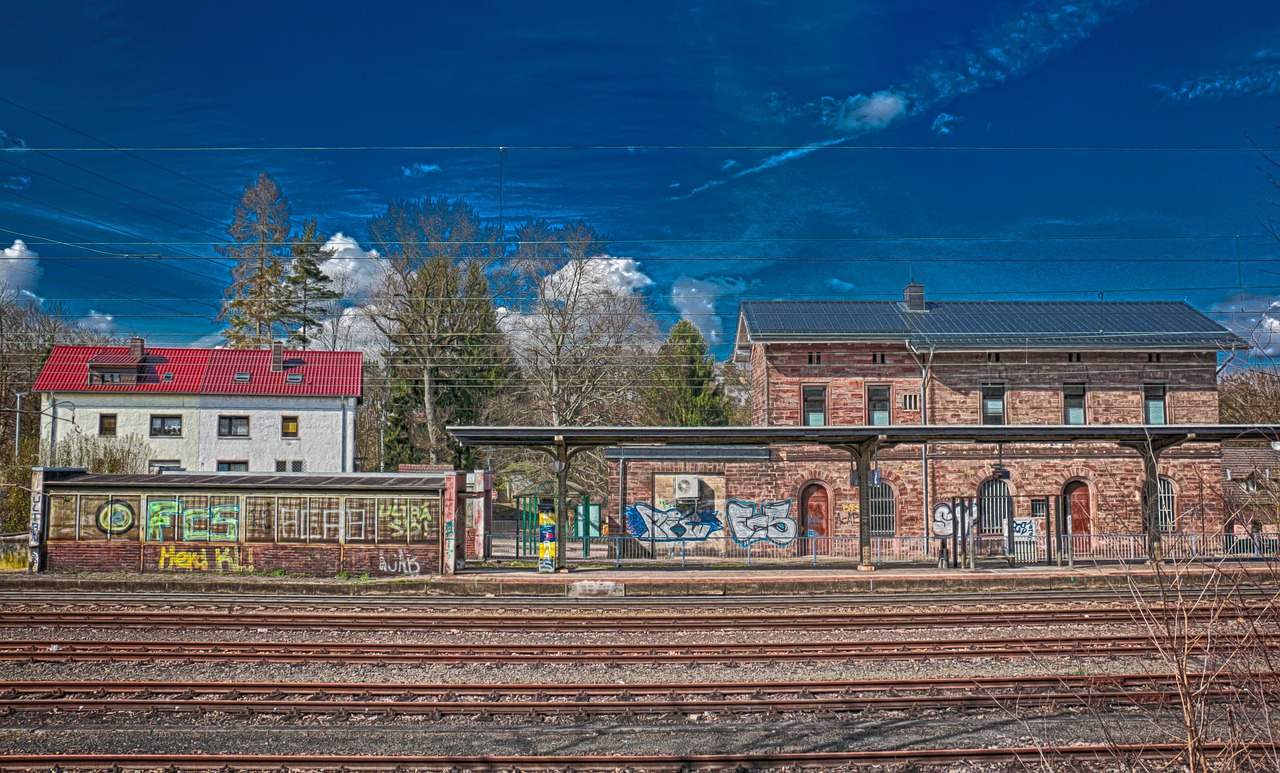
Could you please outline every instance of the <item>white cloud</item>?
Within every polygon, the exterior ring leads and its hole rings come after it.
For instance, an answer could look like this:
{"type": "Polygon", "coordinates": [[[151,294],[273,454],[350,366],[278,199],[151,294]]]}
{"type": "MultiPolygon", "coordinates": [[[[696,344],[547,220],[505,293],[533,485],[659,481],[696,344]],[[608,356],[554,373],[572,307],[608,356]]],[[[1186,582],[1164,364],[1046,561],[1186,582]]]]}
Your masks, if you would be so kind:
{"type": "Polygon", "coordinates": [[[937,134],[942,135],[953,133],[950,124],[959,120],[957,117],[946,112],[942,112],[937,115],[930,128],[937,134]]]}
{"type": "Polygon", "coordinates": [[[30,186],[31,178],[26,176],[10,176],[0,181],[0,187],[8,190],[19,191],[24,190],[30,186]]]}
{"type": "Polygon", "coordinates": [[[359,298],[366,297],[379,289],[386,270],[386,262],[376,250],[363,250],[355,239],[338,232],[332,235],[322,248],[332,255],[320,265],[322,269],[333,281],[333,286],[335,290],[350,298],[359,298]]]}
{"type": "Polygon", "coordinates": [[[401,167],[401,172],[403,176],[412,178],[423,177],[441,171],[441,167],[436,164],[428,164],[419,162],[406,167],[401,167]]]}
{"type": "Polygon", "coordinates": [[[847,132],[862,133],[882,130],[907,114],[907,102],[904,96],[891,90],[876,91],[869,96],[859,94],[849,98],[843,105],[838,118],[838,126],[847,132]]]}
{"type": "Polygon", "coordinates": [[[1165,93],[1167,99],[1174,102],[1217,101],[1230,97],[1258,96],[1280,94],[1280,54],[1269,50],[1256,53],[1254,61],[1235,67],[1184,81],[1177,85],[1156,84],[1152,87],[1165,93]]]}
{"type": "Polygon", "coordinates": [[[373,322],[373,317],[380,313],[377,304],[344,308],[338,313],[321,321],[321,331],[314,336],[310,349],[321,349],[363,352],[366,362],[381,362],[382,356],[388,345],[387,339],[373,322]]]}
{"type": "Polygon", "coordinates": [[[225,336],[221,334],[209,334],[200,337],[194,340],[191,345],[194,348],[222,348],[226,342],[225,336]]]}
{"type": "Polygon", "coordinates": [[[550,297],[562,296],[574,290],[586,294],[605,292],[622,296],[630,295],[636,291],[653,284],[652,280],[641,271],[637,262],[631,258],[622,258],[603,255],[580,260],[572,260],[547,279],[544,286],[550,297]]]}
{"type": "Polygon", "coordinates": [[[742,280],[730,278],[695,279],[683,276],[672,285],[671,303],[680,311],[682,319],[688,320],[697,327],[710,346],[722,343],[724,339],[724,331],[723,322],[717,310],[717,302],[719,297],[727,292],[741,293],[747,287],[742,280]]]}
{"type": "Polygon", "coordinates": [[[102,335],[112,335],[116,330],[117,326],[112,315],[104,314],[91,309],[88,315],[80,319],[77,323],[79,327],[102,335]]]}
{"type": "Polygon", "coordinates": [[[37,253],[27,247],[23,240],[17,238],[11,246],[0,250],[0,283],[15,289],[30,292],[36,285],[42,272],[37,253]]]}
{"type": "Polygon", "coordinates": [[[722,163],[721,168],[723,171],[727,171],[731,170],[736,167],[739,166],[739,162],[733,159],[728,159],[722,163]]]}
{"type": "Polygon", "coordinates": [[[854,289],[855,285],[847,281],[836,278],[828,278],[828,284],[832,287],[843,292],[846,292],[854,289]]]}

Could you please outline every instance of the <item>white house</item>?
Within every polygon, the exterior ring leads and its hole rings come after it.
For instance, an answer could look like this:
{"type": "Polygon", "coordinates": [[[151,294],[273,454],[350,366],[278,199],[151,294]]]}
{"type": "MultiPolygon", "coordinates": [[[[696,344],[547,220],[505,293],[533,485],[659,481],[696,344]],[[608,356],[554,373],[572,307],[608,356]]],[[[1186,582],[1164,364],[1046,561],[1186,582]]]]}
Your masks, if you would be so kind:
{"type": "Polygon", "coordinates": [[[180,348],[148,348],[143,338],[132,338],[127,346],[55,346],[32,389],[41,396],[41,461],[46,464],[55,445],[73,434],[108,437],[141,436],[152,447],[150,467],[210,471],[341,473],[355,471],[355,409],[361,398],[362,352],[286,351],[278,341],[271,349],[253,350],[180,348]]]}

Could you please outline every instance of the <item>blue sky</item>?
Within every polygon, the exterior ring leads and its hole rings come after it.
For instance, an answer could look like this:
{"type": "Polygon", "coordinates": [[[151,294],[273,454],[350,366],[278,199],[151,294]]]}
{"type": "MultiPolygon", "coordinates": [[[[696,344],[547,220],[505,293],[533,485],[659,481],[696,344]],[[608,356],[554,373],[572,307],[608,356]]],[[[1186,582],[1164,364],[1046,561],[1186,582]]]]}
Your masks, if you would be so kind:
{"type": "Polygon", "coordinates": [[[663,326],[689,315],[725,350],[739,299],[824,297],[890,298],[912,277],[934,298],[1183,299],[1221,316],[1237,303],[1264,310],[1277,292],[1280,246],[1262,233],[1271,192],[1251,144],[1280,145],[1280,4],[1258,0],[1077,0],[1073,2],[615,3],[577,2],[444,4],[65,2],[8,3],[0,110],[0,277],[106,327],[181,343],[207,340],[227,271],[214,252],[239,189],[262,168],[279,178],[296,214],[363,243],[365,220],[394,197],[461,196],[497,217],[499,146],[505,146],[504,220],[585,218],[613,238],[612,255],[636,259],[663,326]]]}

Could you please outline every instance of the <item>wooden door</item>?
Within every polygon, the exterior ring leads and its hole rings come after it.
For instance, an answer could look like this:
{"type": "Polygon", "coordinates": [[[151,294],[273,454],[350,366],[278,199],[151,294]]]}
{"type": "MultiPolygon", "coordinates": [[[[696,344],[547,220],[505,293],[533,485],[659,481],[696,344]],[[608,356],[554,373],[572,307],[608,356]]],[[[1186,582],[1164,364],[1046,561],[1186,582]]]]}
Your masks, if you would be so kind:
{"type": "Polygon", "coordinates": [[[1085,535],[1091,533],[1091,519],[1090,500],[1088,487],[1082,483],[1074,483],[1069,486],[1068,497],[1071,520],[1072,534],[1085,535]]]}
{"type": "Polygon", "coordinates": [[[803,518],[801,536],[806,537],[824,537],[829,535],[830,509],[829,495],[825,487],[818,484],[811,484],[805,487],[801,497],[803,518]]]}

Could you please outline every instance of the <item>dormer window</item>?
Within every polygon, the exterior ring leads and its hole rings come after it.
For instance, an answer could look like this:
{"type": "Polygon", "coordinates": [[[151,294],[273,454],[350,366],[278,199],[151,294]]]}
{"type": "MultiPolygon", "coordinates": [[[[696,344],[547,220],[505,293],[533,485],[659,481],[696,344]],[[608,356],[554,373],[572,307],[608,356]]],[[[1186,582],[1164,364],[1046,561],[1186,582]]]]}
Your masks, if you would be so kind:
{"type": "Polygon", "coordinates": [[[174,379],[174,373],[170,372],[162,373],[161,380],[164,382],[172,382],[174,379]]]}
{"type": "Polygon", "coordinates": [[[238,372],[233,375],[233,380],[238,383],[249,383],[251,380],[251,373],[247,372],[238,372]]]}
{"type": "Polygon", "coordinates": [[[303,384],[303,374],[299,373],[288,373],[285,378],[286,382],[290,384],[303,384]]]}
{"type": "Polygon", "coordinates": [[[100,381],[103,383],[120,383],[120,373],[107,371],[100,373],[100,381]]]}

